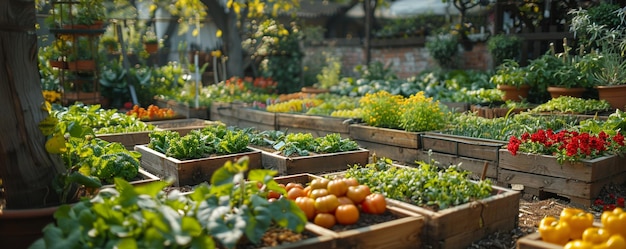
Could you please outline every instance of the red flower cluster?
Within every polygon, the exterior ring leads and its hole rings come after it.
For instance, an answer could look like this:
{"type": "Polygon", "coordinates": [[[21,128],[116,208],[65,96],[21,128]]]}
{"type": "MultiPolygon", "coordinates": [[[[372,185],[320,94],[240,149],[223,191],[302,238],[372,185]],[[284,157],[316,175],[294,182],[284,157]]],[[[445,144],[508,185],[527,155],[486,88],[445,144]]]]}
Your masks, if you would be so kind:
{"type": "Polygon", "coordinates": [[[625,198],[623,197],[617,197],[613,194],[609,195],[610,200],[605,201],[605,200],[599,198],[594,201],[594,208],[599,211],[610,211],[616,208],[617,207],[624,208],[625,206],[625,198]]]}
{"type": "Polygon", "coordinates": [[[619,133],[611,137],[602,130],[598,135],[594,135],[584,132],[581,133],[574,131],[563,130],[556,133],[549,129],[545,130],[541,129],[532,134],[525,133],[519,138],[512,136],[509,141],[507,148],[514,156],[519,151],[523,152],[556,156],[559,163],[566,161],[578,161],[582,159],[591,159],[603,156],[609,154],[621,154],[626,148],[624,145],[624,136],[619,133]]]}

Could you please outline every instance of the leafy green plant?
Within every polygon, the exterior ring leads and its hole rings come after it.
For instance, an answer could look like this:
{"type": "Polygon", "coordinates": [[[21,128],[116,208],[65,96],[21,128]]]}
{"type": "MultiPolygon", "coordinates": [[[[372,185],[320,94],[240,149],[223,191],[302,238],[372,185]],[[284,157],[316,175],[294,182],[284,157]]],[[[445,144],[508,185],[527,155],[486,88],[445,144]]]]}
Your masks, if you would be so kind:
{"type": "Polygon", "coordinates": [[[356,142],[348,138],[342,138],[339,133],[331,133],[321,137],[314,138],[312,134],[308,133],[292,133],[286,134],[282,131],[264,131],[251,134],[251,144],[261,147],[270,147],[275,150],[280,151],[282,155],[289,157],[294,155],[301,156],[306,156],[310,154],[310,152],[323,153],[332,153],[357,150],[359,147],[356,142]]]}
{"type": "Polygon", "coordinates": [[[150,131],[154,130],[156,126],[142,122],[135,117],[120,113],[115,109],[102,109],[100,105],[86,105],[81,103],[77,103],[67,107],[56,105],[54,105],[50,115],[60,120],[69,122],[74,121],[78,124],[90,127],[93,129],[95,134],[110,134],[127,132],[150,131]]]}
{"type": "Polygon", "coordinates": [[[459,48],[458,49],[459,44],[457,38],[451,35],[445,36],[439,35],[434,37],[434,39],[426,42],[426,46],[431,56],[439,65],[441,67],[445,69],[452,69],[457,67],[456,58],[459,48]]]}
{"type": "Polygon", "coordinates": [[[212,126],[208,126],[200,130],[193,130],[183,137],[169,131],[154,131],[149,134],[150,140],[148,147],[166,155],[181,160],[195,159],[208,157],[214,154],[224,155],[243,152],[248,150],[247,146],[250,144],[250,137],[247,130],[234,130],[234,128],[230,128],[223,125],[216,125],[212,126]]]}
{"type": "Polygon", "coordinates": [[[398,78],[393,69],[391,64],[386,65],[379,61],[374,61],[366,65],[359,65],[355,66],[354,71],[359,75],[361,79],[370,80],[368,81],[379,80],[394,80],[398,78]]]}
{"type": "Polygon", "coordinates": [[[332,133],[325,136],[316,138],[315,141],[316,145],[315,152],[320,153],[333,153],[338,152],[351,151],[359,149],[359,145],[354,141],[348,138],[342,138],[339,133],[332,133]]]}
{"type": "Polygon", "coordinates": [[[101,39],[100,37],[100,44],[109,51],[112,52],[117,51],[119,48],[119,43],[116,37],[114,36],[109,36],[111,35],[107,36],[103,36],[101,39]]]}
{"type": "Polygon", "coordinates": [[[608,111],[611,107],[609,103],[605,100],[587,99],[578,98],[569,96],[561,96],[557,98],[554,98],[545,103],[539,105],[530,110],[533,112],[546,112],[567,113],[584,114],[595,113],[604,111],[608,111]]]}
{"type": "Polygon", "coordinates": [[[341,68],[341,64],[339,58],[334,56],[326,56],[326,65],[322,68],[320,73],[316,76],[319,86],[324,89],[328,89],[338,83],[340,79],[341,68]]]}
{"type": "Polygon", "coordinates": [[[100,91],[103,97],[109,98],[111,104],[109,105],[113,108],[121,108],[123,105],[123,103],[130,99],[130,91],[128,87],[127,76],[127,70],[122,67],[118,62],[113,61],[112,63],[108,63],[107,67],[104,68],[99,79],[99,82],[101,86],[100,91]]]}
{"type": "Polygon", "coordinates": [[[176,191],[165,193],[164,188],[170,183],[159,181],[134,187],[122,179],[115,179],[115,188],[102,189],[93,199],[85,199],[71,206],[67,205],[63,206],[55,213],[57,223],[52,223],[44,228],[44,237],[35,242],[36,248],[56,248],[60,247],[79,248],[91,247],[104,248],[233,248],[246,241],[259,245],[262,235],[272,226],[278,226],[297,232],[302,232],[307,221],[304,213],[293,201],[283,197],[271,203],[267,198],[269,191],[275,191],[284,195],[287,192],[274,181],[275,171],[258,169],[250,170],[247,175],[249,181],[244,181],[244,174],[248,169],[248,158],[244,157],[235,163],[228,162],[214,173],[209,184],[202,183],[193,192],[186,195],[176,191]]]}
{"type": "Polygon", "coordinates": [[[355,165],[349,168],[345,173],[345,177],[353,177],[357,179],[359,183],[370,186],[372,192],[381,193],[389,198],[410,203],[415,205],[432,208],[436,211],[463,204],[468,202],[485,198],[491,195],[492,188],[489,180],[474,182],[469,180],[469,171],[461,170],[458,165],[452,165],[444,169],[440,169],[435,163],[417,162],[419,167],[401,167],[393,165],[392,160],[385,158],[379,158],[364,166],[355,165]]]}
{"type": "Polygon", "coordinates": [[[521,87],[519,86],[530,85],[526,79],[527,72],[524,67],[520,67],[520,66],[517,62],[513,60],[509,60],[505,59],[497,68],[497,70],[495,74],[491,76],[490,80],[493,84],[500,85],[507,85],[521,87]]]}
{"type": "Polygon", "coordinates": [[[493,65],[497,67],[501,64],[506,60],[511,60],[518,61],[520,53],[521,39],[515,35],[505,34],[499,34],[494,36],[491,36],[487,42],[487,48],[491,55],[492,55],[493,65]]]}

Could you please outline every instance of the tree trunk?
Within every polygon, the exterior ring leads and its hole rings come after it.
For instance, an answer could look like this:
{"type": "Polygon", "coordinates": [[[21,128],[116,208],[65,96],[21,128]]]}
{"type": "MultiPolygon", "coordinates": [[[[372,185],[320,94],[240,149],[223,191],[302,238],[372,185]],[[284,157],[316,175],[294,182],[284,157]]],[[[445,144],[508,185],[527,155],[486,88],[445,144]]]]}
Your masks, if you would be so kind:
{"type": "Polygon", "coordinates": [[[45,138],[37,125],[49,114],[42,107],[43,99],[37,60],[37,39],[35,30],[36,16],[34,0],[1,0],[0,5],[0,115],[3,120],[0,124],[0,176],[5,192],[6,207],[13,209],[35,208],[58,204],[58,196],[50,186],[55,176],[64,168],[59,159],[55,159],[45,151],[45,138]]]}

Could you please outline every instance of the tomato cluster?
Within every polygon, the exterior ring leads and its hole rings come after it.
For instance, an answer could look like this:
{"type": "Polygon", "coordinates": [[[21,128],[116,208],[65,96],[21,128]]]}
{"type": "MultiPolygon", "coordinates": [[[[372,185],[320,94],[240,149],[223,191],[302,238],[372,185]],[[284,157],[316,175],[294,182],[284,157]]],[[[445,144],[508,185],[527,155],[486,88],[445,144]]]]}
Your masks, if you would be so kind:
{"type": "Polygon", "coordinates": [[[609,249],[626,248],[626,213],[620,207],[610,211],[604,211],[601,217],[602,228],[593,226],[594,218],[592,214],[577,208],[564,208],[561,213],[558,219],[551,216],[546,217],[541,220],[538,230],[543,241],[561,245],[566,249],[573,249],[596,248],[609,249]]]}
{"type": "Polygon", "coordinates": [[[160,108],[154,105],[151,105],[146,109],[135,104],[132,109],[125,113],[130,116],[134,116],[142,120],[162,119],[167,118],[171,118],[175,116],[175,112],[169,108],[160,108]]]}
{"type": "MultiPolygon", "coordinates": [[[[366,185],[361,184],[354,178],[331,179],[323,178],[315,178],[305,186],[303,184],[290,182],[284,185],[287,194],[284,197],[294,201],[306,215],[308,220],[318,225],[329,229],[338,223],[342,225],[348,225],[356,223],[359,219],[361,212],[373,214],[383,214],[386,210],[386,201],[384,196],[379,193],[371,193],[370,188],[366,185]]],[[[267,198],[281,198],[281,195],[275,192],[270,192],[267,198]]]]}

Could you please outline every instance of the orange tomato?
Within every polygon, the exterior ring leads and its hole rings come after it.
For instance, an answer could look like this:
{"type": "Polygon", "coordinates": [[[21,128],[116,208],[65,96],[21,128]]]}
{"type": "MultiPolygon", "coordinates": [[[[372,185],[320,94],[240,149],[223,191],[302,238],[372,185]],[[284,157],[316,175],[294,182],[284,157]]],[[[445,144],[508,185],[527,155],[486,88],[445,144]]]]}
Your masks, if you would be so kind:
{"type": "Polygon", "coordinates": [[[356,186],[349,186],[346,195],[349,198],[355,203],[358,204],[362,202],[365,198],[367,196],[371,194],[370,189],[367,185],[360,185],[356,186]]]}
{"type": "Polygon", "coordinates": [[[339,200],[340,205],[345,204],[355,204],[351,199],[345,196],[340,196],[342,197],[338,197],[338,202],[339,200]]]}
{"type": "Polygon", "coordinates": [[[310,184],[312,190],[313,189],[326,189],[327,187],[327,185],[330,180],[329,180],[325,178],[316,178],[312,180],[310,184]]]}
{"type": "Polygon", "coordinates": [[[293,188],[292,188],[287,192],[287,196],[286,197],[291,200],[295,200],[298,197],[305,197],[306,195],[303,189],[295,187],[293,188]]]}
{"type": "Polygon", "coordinates": [[[298,188],[303,189],[304,187],[299,183],[290,182],[285,185],[285,189],[288,193],[292,188],[298,188]]]}
{"type": "Polygon", "coordinates": [[[336,223],[336,219],[334,215],[333,214],[323,213],[318,213],[314,218],[314,224],[321,226],[325,228],[332,228],[336,223]]]}
{"type": "Polygon", "coordinates": [[[359,211],[357,207],[353,204],[346,204],[338,206],[335,212],[335,217],[338,223],[344,225],[348,225],[353,224],[357,222],[359,218],[359,211]]]}
{"type": "Polygon", "coordinates": [[[348,190],[348,186],[346,182],[340,179],[333,179],[335,180],[330,180],[327,185],[327,189],[329,193],[329,194],[333,194],[337,196],[337,197],[344,196],[348,190]]]}
{"type": "Polygon", "coordinates": [[[305,214],[307,218],[307,220],[311,220],[315,217],[316,211],[315,206],[315,202],[312,198],[306,197],[296,197],[295,202],[298,206],[305,214]]]}
{"type": "Polygon", "coordinates": [[[313,189],[310,194],[309,197],[316,199],[320,197],[325,196],[329,194],[327,189],[313,189]]]}
{"type": "Polygon", "coordinates": [[[359,185],[359,183],[357,179],[352,177],[348,178],[345,178],[343,179],[349,187],[350,186],[355,186],[359,185]]]}

